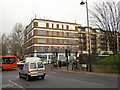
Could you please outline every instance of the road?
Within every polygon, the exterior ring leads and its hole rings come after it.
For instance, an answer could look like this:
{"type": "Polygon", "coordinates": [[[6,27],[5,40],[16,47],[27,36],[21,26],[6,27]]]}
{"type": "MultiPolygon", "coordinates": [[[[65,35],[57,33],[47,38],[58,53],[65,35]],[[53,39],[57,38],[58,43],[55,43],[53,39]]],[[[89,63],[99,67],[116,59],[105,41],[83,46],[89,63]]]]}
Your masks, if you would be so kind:
{"type": "Polygon", "coordinates": [[[5,88],[20,88],[24,90],[28,88],[118,88],[118,78],[116,77],[112,77],[96,75],[80,73],[70,72],[66,72],[54,70],[47,70],[47,74],[45,79],[44,80],[38,79],[33,80],[29,81],[27,81],[23,78],[24,79],[20,79],[18,76],[18,71],[14,69],[13,70],[9,70],[5,71],[2,72],[2,87],[5,88]]]}

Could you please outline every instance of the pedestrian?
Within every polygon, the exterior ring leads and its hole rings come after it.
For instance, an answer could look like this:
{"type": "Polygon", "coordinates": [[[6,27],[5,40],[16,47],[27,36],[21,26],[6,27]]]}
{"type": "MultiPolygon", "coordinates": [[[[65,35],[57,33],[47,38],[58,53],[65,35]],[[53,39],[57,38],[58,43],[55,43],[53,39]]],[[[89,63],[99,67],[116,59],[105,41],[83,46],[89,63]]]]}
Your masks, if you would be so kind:
{"type": "Polygon", "coordinates": [[[53,67],[53,59],[51,62],[51,71],[53,67]]]}
{"type": "Polygon", "coordinates": [[[59,68],[61,68],[61,60],[58,61],[59,68]]]}
{"type": "Polygon", "coordinates": [[[75,61],[75,72],[78,68],[78,63],[79,62],[75,61]]]}
{"type": "Polygon", "coordinates": [[[67,69],[67,71],[69,67],[69,63],[67,59],[66,63],[67,69]]]}
{"type": "Polygon", "coordinates": [[[74,69],[75,65],[75,61],[72,61],[72,72],[74,69]]]}

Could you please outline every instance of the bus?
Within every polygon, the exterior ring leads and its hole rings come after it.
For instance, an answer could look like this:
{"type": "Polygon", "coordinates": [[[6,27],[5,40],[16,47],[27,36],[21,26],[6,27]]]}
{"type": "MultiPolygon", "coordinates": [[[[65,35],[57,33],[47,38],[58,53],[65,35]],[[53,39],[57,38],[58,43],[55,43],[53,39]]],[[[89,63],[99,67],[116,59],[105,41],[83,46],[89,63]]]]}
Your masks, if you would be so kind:
{"type": "Polygon", "coordinates": [[[6,69],[10,69],[17,68],[17,66],[18,58],[15,56],[0,56],[0,66],[2,70],[6,69]]]}

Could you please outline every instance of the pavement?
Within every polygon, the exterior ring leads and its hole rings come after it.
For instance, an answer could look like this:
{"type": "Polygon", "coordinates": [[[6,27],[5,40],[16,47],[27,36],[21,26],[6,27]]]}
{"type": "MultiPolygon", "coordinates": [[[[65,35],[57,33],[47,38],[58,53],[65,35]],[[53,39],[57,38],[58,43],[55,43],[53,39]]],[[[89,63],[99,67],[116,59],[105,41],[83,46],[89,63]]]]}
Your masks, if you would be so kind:
{"type": "Polygon", "coordinates": [[[70,65],[67,71],[67,67],[66,66],[59,68],[60,67],[50,69],[53,71],[67,72],[75,73],[82,74],[96,75],[105,76],[110,77],[114,77],[118,78],[118,74],[110,73],[104,73],[92,72],[79,70],[74,71],[73,72],[71,67],[70,65]]]}

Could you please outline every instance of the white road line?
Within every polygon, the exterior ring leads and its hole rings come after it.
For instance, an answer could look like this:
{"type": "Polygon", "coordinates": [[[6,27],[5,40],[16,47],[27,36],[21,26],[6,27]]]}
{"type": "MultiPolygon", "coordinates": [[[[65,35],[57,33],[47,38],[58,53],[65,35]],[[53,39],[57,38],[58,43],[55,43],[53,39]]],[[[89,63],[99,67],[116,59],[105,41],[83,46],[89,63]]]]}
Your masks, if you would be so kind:
{"type": "Polygon", "coordinates": [[[8,81],[19,87],[20,88],[24,89],[22,90],[26,90],[26,89],[14,82],[10,80],[8,81]]]}

